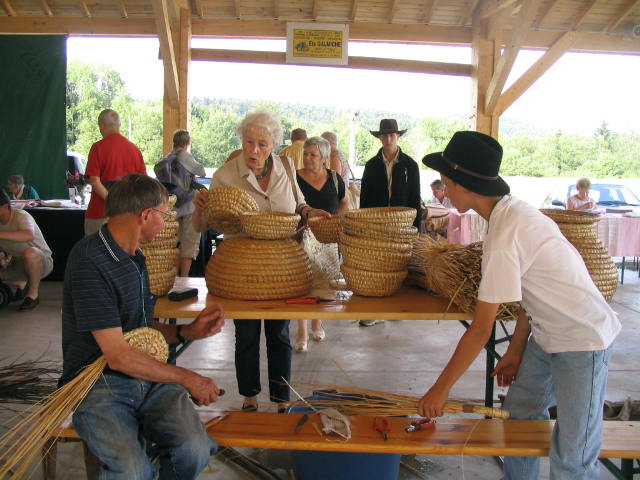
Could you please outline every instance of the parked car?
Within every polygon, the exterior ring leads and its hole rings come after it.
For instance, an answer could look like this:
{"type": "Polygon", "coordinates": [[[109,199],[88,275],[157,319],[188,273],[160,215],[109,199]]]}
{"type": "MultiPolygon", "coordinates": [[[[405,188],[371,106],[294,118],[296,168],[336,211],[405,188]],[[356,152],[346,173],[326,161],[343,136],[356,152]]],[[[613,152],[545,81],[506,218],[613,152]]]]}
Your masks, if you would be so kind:
{"type": "Polygon", "coordinates": [[[83,155],[79,153],[72,151],[67,150],[66,154],[67,158],[67,171],[68,175],[75,175],[76,173],[80,175],[84,175],[85,170],[87,162],[87,158],[83,155]]]}
{"type": "MultiPolygon", "coordinates": [[[[640,200],[628,187],[618,184],[596,184],[591,185],[589,196],[597,202],[597,210],[605,211],[609,213],[622,212],[626,212],[630,211],[640,213],[640,200]]],[[[567,198],[577,193],[576,186],[572,184],[568,186],[559,188],[549,194],[542,203],[541,208],[550,208],[565,209],[567,198]]]]}

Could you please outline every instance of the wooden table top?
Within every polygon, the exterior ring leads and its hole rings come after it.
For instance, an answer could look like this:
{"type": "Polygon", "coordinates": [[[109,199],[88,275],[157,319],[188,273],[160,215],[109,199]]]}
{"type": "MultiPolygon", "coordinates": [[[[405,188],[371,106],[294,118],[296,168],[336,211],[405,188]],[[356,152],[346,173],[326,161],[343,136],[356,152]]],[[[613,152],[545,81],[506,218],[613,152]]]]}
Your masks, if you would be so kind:
{"type": "Polygon", "coordinates": [[[471,320],[473,315],[461,311],[444,298],[438,297],[418,288],[403,286],[395,295],[388,297],[364,297],[341,291],[337,292],[338,300],[330,302],[314,304],[286,304],[284,300],[253,301],[228,299],[208,294],[204,278],[181,279],[181,286],[198,287],[198,297],[178,302],[172,302],[165,296],[158,298],[153,315],[157,318],[195,318],[205,306],[217,303],[223,306],[227,318],[242,319],[278,319],[371,320],[377,319],[394,320],[471,320]]]}

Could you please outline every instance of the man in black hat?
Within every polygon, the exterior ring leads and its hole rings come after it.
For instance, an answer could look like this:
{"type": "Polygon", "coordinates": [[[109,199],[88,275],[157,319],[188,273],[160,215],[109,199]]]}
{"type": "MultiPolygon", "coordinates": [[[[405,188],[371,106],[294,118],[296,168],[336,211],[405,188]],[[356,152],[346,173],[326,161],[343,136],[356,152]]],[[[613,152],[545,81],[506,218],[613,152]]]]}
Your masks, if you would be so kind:
{"type": "MultiPolygon", "coordinates": [[[[465,131],[455,133],[444,151],[425,156],[422,163],[440,172],[453,205],[462,213],[472,208],[488,222],[488,231],[483,245],[482,274],[473,322],[460,340],[449,362],[434,384],[419,401],[419,414],[430,417],[440,416],[451,389],[477,356],[490,337],[499,305],[506,302],[520,302],[522,306],[510,345],[493,372],[500,386],[510,386],[504,405],[514,419],[549,419],[548,408],[557,403],[557,421],[553,431],[550,455],[551,479],[599,479],[598,456],[602,440],[602,407],[606,390],[607,368],[613,341],[621,329],[620,322],[591,279],[581,256],[562,234],[554,222],[532,206],[509,195],[509,185],[498,175],[503,149],[492,137],[477,132],[465,131]]],[[[538,479],[539,457],[504,457],[505,479],[538,479]]]]}

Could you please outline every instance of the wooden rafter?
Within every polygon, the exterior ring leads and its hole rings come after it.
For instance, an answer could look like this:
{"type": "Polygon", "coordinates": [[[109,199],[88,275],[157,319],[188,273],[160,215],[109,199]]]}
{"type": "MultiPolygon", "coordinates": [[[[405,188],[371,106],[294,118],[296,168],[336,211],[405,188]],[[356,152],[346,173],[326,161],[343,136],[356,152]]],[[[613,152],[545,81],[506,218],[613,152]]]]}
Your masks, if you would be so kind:
{"type": "MultiPolygon", "coordinates": [[[[441,62],[431,62],[365,57],[349,56],[348,66],[334,66],[338,68],[351,68],[381,70],[411,72],[460,76],[471,76],[471,65],[441,62]]],[[[275,64],[286,64],[286,54],[282,52],[273,52],[238,50],[208,49],[192,48],[190,58],[194,61],[214,61],[244,63],[275,64]]]]}
{"type": "Polygon", "coordinates": [[[534,23],[533,28],[537,29],[540,28],[546,17],[554,8],[559,1],[560,0],[551,0],[547,5],[545,9],[538,18],[536,22],[534,23]]]}
{"type": "Polygon", "coordinates": [[[241,15],[241,5],[240,0],[234,0],[234,14],[237,19],[240,19],[241,15]]]}
{"type": "Polygon", "coordinates": [[[459,24],[463,26],[471,24],[472,16],[480,0],[471,0],[466,7],[460,19],[459,24]]]}
{"type": "Polygon", "coordinates": [[[589,4],[585,6],[585,7],[576,18],[570,30],[577,30],[582,23],[583,23],[585,19],[591,12],[598,1],[599,0],[592,0],[589,4]]]}
{"type": "Polygon", "coordinates": [[[432,18],[435,5],[437,0],[426,0],[425,3],[424,9],[423,22],[427,24],[431,23],[432,18]]]}
{"type": "Polygon", "coordinates": [[[54,16],[52,11],[49,5],[46,0],[38,0],[39,3],[45,15],[49,17],[53,17],[54,16]]]}
{"type": "Polygon", "coordinates": [[[580,34],[576,32],[567,32],[561,36],[555,44],[550,48],[519,78],[501,95],[495,110],[494,114],[499,116],[523,94],[573,46],[580,34]]]}
{"type": "Polygon", "coordinates": [[[501,55],[486,93],[485,102],[485,115],[491,115],[496,107],[498,100],[524,40],[527,34],[533,18],[536,12],[537,0],[524,0],[519,13],[513,26],[511,36],[505,46],[503,54],[501,55]]]}
{"type": "Polygon", "coordinates": [[[502,1],[494,0],[486,5],[479,19],[484,19],[492,17],[505,11],[512,11],[514,6],[519,0],[506,0],[502,1]]]}
{"type": "Polygon", "coordinates": [[[119,11],[121,18],[128,18],[128,15],[127,10],[125,5],[124,0],[118,0],[118,5],[119,11]]]}
{"type": "Polygon", "coordinates": [[[613,19],[608,24],[603,31],[605,33],[609,33],[616,29],[619,24],[636,8],[640,5],[640,0],[629,0],[626,4],[622,6],[613,19]]]}
{"type": "Polygon", "coordinates": [[[156,29],[160,44],[160,50],[164,66],[164,76],[165,92],[170,105],[174,107],[178,107],[179,95],[179,85],[176,61],[169,21],[168,10],[166,0],[152,0],[156,29]]]}
{"type": "Polygon", "coordinates": [[[388,18],[389,23],[393,22],[394,19],[397,11],[399,7],[400,0],[392,0],[392,3],[389,11],[388,18]]]}
{"type": "Polygon", "coordinates": [[[92,16],[91,12],[86,3],[85,0],[79,0],[80,7],[84,16],[87,18],[91,18],[92,16]]]}
{"type": "Polygon", "coordinates": [[[189,0],[190,9],[192,14],[198,18],[202,18],[204,17],[204,13],[202,5],[201,0],[189,0]]]}
{"type": "Polygon", "coordinates": [[[315,20],[318,18],[319,2],[319,0],[313,0],[312,11],[312,19],[315,20]]]}
{"type": "Polygon", "coordinates": [[[359,0],[352,0],[352,6],[350,14],[350,19],[353,23],[354,22],[356,21],[356,17],[359,5],[359,0]]]}
{"type": "Polygon", "coordinates": [[[16,16],[16,13],[9,1],[10,0],[0,0],[0,3],[8,16],[16,16]]]}

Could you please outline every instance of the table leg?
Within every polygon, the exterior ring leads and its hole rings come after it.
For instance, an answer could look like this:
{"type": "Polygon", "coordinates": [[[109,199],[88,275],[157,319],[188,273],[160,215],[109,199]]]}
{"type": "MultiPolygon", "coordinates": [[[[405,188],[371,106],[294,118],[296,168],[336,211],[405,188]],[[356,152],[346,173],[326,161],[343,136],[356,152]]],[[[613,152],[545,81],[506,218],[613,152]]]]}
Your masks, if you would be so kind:
{"type": "Polygon", "coordinates": [[[487,342],[486,357],[486,367],[485,390],[485,406],[489,407],[493,407],[494,383],[494,378],[492,374],[495,367],[495,360],[501,357],[495,352],[496,338],[496,325],[494,323],[489,341],[487,342]]]}
{"type": "Polygon", "coordinates": [[[623,284],[624,282],[625,263],[625,258],[623,255],[621,265],[621,277],[620,284],[623,284]]]}

